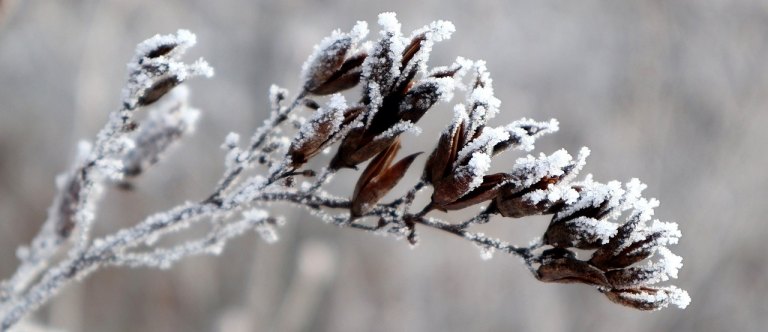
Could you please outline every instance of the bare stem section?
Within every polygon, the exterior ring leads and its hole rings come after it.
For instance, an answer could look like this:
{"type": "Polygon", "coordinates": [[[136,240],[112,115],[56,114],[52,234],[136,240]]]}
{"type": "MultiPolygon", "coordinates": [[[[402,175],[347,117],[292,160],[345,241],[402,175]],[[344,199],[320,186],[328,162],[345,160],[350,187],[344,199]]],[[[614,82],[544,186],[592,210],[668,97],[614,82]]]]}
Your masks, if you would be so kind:
{"type": "Polygon", "coordinates": [[[287,90],[274,86],[270,90],[270,115],[243,146],[237,133],[230,133],[223,143],[225,171],[207,198],[151,215],[136,225],[96,239],[90,234],[104,189],[114,184],[127,185],[161,159],[167,150],[192,131],[200,112],[187,106],[187,89],[179,84],[194,76],[212,76],[212,70],[202,58],[191,64],[180,61],[184,51],[195,44],[195,36],[184,29],[174,35],[156,36],[141,43],[129,65],[129,75],[121,104],[92,143],[83,141],[71,169],[57,178],[57,194],[43,227],[29,245],[18,249],[20,264],[15,274],[0,283],[0,325],[3,332],[55,296],[61,288],[106,266],[168,268],[185,257],[220,253],[229,240],[252,230],[270,243],[278,239],[277,227],[285,221],[264,207],[268,203],[281,203],[306,209],[329,224],[388,235],[417,245],[419,228],[427,227],[463,238],[478,247],[485,259],[497,252],[519,257],[535,278],[547,282],[590,284],[614,302],[642,310],[657,310],[672,304],[684,309],[691,299],[679,287],[655,285],[676,277],[683,261],[667,248],[682,236],[675,223],[651,220],[658,201],[641,197],[645,185],[637,181],[599,183],[590,176],[576,180],[590,151],[584,147],[575,157],[564,151],[520,158],[504,172],[490,173],[492,157],[506,150],[532,151],[536,140],[559,129],[557,121],[518,120],[495,128],[487,124],[501,109],[484,62],[459,58],[449,66],[430,68],[427,63],[434,44],[449,39],[455,27],[449,22],[437,21],[404,36],[393,12],[379,15],[380,31],[376,40],[366,41],[368,25],[360,21],[348,32],[335,31],[316,46],[302,69],[303,84],[297,96],[289,100],[287,90]],[[420,170],[422,178],[394,201],[381,202],[415,165],[420,153],[398,158],[405,132],[421,132],[416,123],[429,110],[458,94],[464,98],[453,106],[453,116],[420,170]],[[544,236],[522,247],[472,230],[475,226],[490,222],[493,215],[516,218],[540,214],[553,215],[544,236]],[[334,197],[323,189],[337,171],[366,163],[353,190],[345,197],[334,197]],[[158,238],[201,224],[210,228],[207,235],[166,247],[157,246],[158,238]],[[431,212],[460,210],[483,203],[488,207],[466,221],[453,223],[430,216],[431,212]],[[336,146],[336,152],[328,164],[315,169],[307,167],[315,156],[336,146]],[[356,103],[348,102],[343,93],[354,86],[362,87],[356,103]],[[413,206],[424,188],[432,188],[427,206],[413,206]],[[589,257],[579,258],[574,249],[589,250],[589,257]],[[306,118],[295,114],[302,109],[312,113],[306,118]],[[137,112],[147,112],[139,121],[134,117],[137,112]]]}

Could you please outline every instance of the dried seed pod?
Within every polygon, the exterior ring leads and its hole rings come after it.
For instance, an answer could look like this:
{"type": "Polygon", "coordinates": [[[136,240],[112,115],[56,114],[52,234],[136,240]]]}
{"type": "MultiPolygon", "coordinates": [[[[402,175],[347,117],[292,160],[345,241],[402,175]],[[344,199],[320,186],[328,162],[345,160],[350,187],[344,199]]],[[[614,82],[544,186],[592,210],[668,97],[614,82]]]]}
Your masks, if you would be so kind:
{"type": "Polygon", "coordinates": [[[690,302],[690,298],[687,292],[673,286],[668,287],[643,287],[631,289],[612,289],[603,292],[613,302],[633,308],[641,310],[658,310],[666,307],[671,304],[675,305],[681,308],[685,308],[690,302]]]}
{"type": "Polygon", "coordinates": [[[444,87],[445,83],[437,80],[447,80],[452,83],[452,78],[444,78],[440,79],[431,79],[420,82],[412,87],[404,96],[400,103],[398,115],[400,119],[416,123],[446,92],[444,87]]]}
{"type": "Polygon", "coordinates": [[[122,102],[125,110],[131,110],[154,103],[171,90],[191,77],[198,76],[204,76],[209,77],[213,75],[213,69],[202,59],[198,60],[192,64],[185,64],[179,60],[189,47],[196,45],[196,36],[187,30],[178,30],[175,35],[157,35],[144,41],[137,46],[135,56],[128,64],[129,75],[127,84],[123,91],[122,102]]]}
{"type": "Polygon", "coordinates": [[[347,54],[353,46],[353,41],[351,37],[347,35],[332,36],[322,42],[317,48],[305,65],[304,78],[304,90],[309,92],[313,91],[328,81],[343,65],[347,54]]]}
{"type": "Polygon", "coordinates": [[[498,193],[502,185],[509,180],[509,176],[504,173],[498,173],[484,176],[482,184],[476,188],[450,203],[445,204],[440,206],[441,209],[446,210],[458,210],[493,199],[498,193]]]}
{"type": "Polygon", "coordinates": [[[359,178],[354,191],[352,200],[351,211],[352,216],[357,217],[361,216],[370,211],[373,206],[396,185],[403,176],[411,164],[420,153],[416,153],[408,156],[402,159],[394,165],[391,164],[400,148],[400,142],[397,140],[371,161],[359,178]]]}
{"type": "Polygon", "coordinates": [[[680,232],[674,224],[661,222],[657,221],[649,227],[636,225],[631,221],[619,227],[617,235],[612,238],[607,245],[603,246],[596,251],[590,260],[591,263],[604,269],[615,268],[624,268],[649,257],[659,248],[665,245],[675,243],[680,236],[680,232]]]}
{"type": "Polygon", "coordinates": [[[416,35],[408,45],[404,44],[398,21],[393,13],[384,13],[379,16],[379,23],[382,27],[381,37],[362,63],[363,96],[361,102],[366,108],[362,116],[362,128],[352,130],[343,140],[339,149],[329,165],[331,169],[353,168],[381,152],[393,143],[394,139],[403,132],[416,128],[415,124],[438,100],[449,98],[453,89],[453,78],[447,74],[440,77],[429,77],[419,82],[414,82],[415,75],[428,58],[431,38],[435,41],[445,39],[450,33],[445,22],[439,24],[435,23],[416,35]]]}
{"type": "Polygon", "coordinates": [[[391,93],[394,85],[400,74],[399,65],[402,58],[402,54],[400,50],[404,47],[402,40],[401,26],[394,13],[383,13],[379,15],[379,23],[382,28],[381,32],[382,36],[376,43],[372,51],[365,61],[362,79],[364,83],[363,96],[363,103],[368,104],[377,104],[377,100],[391,93]]]}
{"type": "Polygon", "coordinates": [[[653,266],[635,267],[631,267],[620,269],[611,270],[606,272],[606,277],[613,286],[615,288],[628,288],[657,283],[661,278],[660,276],[663,272],[661,266],[653,266]]]}
{"type": "Polygon", "coordinates": [[[447,129],[443,131],[439,139],[437,146],[429,157],[425,167],[423,178],[426,182],[431,184],[444,178],[451,170],[452,165],[455,160],[461,146],[462,136],[464,129],[465,121],[454,121],[447,129]]]}
{"type": "MultiPolygon", "coordinates": [[[[188,106],[188,89],[180,88],[170,92],[169,98],[155,104],[148,109],[148,115],[132,135],[133,145],[122,156],[122,162],[124,178],[123,183],[128,184],[127,180],[142,174],[145,170],[159,161],[164,153],[184,136],[194,131],[195,124],[199,116],[199,111],[188,106]]],[[[237,146],[236,141],[232,145],[237,146]]]]}
{"type": "Polygon", "coordinates": [[[537,158],[530,156],[518,159],[510,173],[512,179],[501,190],[494,203],[495,210],[503,216],[516,218],[539,214],[547,214],[562,210],[579,198],[579,188],[570,184],[571,180],[585,164],[585,160],[589,150],[583,148],[575,160],[564,150],[560,150],[548,156],[543,154],[537,158]]]}
{"type": "Polygon", "coordinates": [[[610,222],[587,217],[580,217],[574,219],[552,222],[545,233],[543,239],[544,243],[557,247],[573,247],[581,249],[596,249],[608,242],[610,238],[616,234],[618,225],[610,222]]]}
{"type": "Polygon", "coordinates": [[[420,33],[411,39],[409,45],[405,47],[402,57],[401,62],[401,67],[404,69],[411,61],[419,50],[421,50],[423,44],[427,39],[426,33],[420,33]]]}
{"type": "Polygon", "coordinates": [[[427,59],[423,58],[414,59],[415,55],[422,50],[422,46],[427,42],[427,38],[426,33],[421,33],[414,37],[409,44],[403,49],[400,65],[400,74],[395,85],[392,90],[397,91],[406,91],[413,82],[413,80],[417,73],[420,66],[427,59]]]}
{"type": "Polygon", "coordinates": [[[352,130],[343,142],[330,164],[330,168],[334,169],[345,168],[356,168],[357,165],[373,157],[383,151],[395,141],[397,137],[390,137],[377,139],[373,141],[369,141],[367,137],[363,136],[365,133],[363,129],[358,130],[352,130]]]}
{"type": "Polygon", "coordinates": [[[570,283],[580,283],[609,288],[610,284],[602,271],[586,262],[576,259],[574,254],[568,250],[556,248],[545,251],[542,255],[541,260],[541,264],[537,271],[538,279],[545,282],[570,283]]]}
{"type": "Polygon", "coordinates": [[[309,92],[316,95],[326,95],[340,92],[351,88],[355,86],[360,82],[362,70],[362,65],[367,56],[367,53],[362,52],[352,56],[345,60],[343,64],[329,77],[322,83],[313,88],[309,92]]]}
{"type": "Polygon", "coordinates": [[[432,204],[440,209],[444,209],[464,196],[482,185],[486,173],[490,166],[490,156],[481,152],[475,152],[466,164],[461,166],[455,167],[451,175],[432,184],[435,189],[432,196],[432,204]]]}
{"type": "Polygon", "coordinates": [[[161,78],[156,81],[147,89],[143,91],[142,95],[138,98],[138,102],[135,106],[145,106],[154,103],[167,93],[172,89],[180,84],[181,82],[177,77],[173,76],[170,76],[161,78]]]}
{"type": "Polygon", "coordinates": [[[482,127],[469,138],[466,128],[469,124],[467,115],[463,107],[456,107],[455,116],[450,126],[442,133],[436,148],[432,153],[425,167],[423,178],[434,187],[431,205],[440,210],[458,209],[479,203],[495,197],[499,190],[499,186],[507,181],[509,177],[500,174],[489,177],[484,176],[490,166],[490,153],[497,142],[506,139],[505,133],[497,128],[490,128],[482,127]]]}
{"type": "Polygon", "coordinates": [[[291,167],[295,169],[302,165],[321,151],[330,144],[335,135],[337,135],[347,120],[349,111],[345,110],[346,106],[344,99],[340,95],[336,95],[332,99],[327,108],[323,108],[314,113],[314,116],[301,127],[298,134],[289,147],[288,155],[291,161],[291,167]]]}

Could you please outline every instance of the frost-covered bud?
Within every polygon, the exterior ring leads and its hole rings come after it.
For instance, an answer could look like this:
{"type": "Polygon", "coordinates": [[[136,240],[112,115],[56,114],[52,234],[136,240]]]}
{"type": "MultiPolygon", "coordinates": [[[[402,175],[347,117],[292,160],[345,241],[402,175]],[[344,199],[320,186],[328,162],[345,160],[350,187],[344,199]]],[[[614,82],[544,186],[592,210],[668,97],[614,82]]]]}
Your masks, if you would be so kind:
{"type": "Polygon", "coordinates": [[[559,222],[555,222],[550,225],[544,235],[543,239],[544,243],[557,247],[573,247],[581,249],[595,249],[608,242],[609,239],[616,234],[618,225],[608,221],[585,217],[580,217],[575,219],[559,222]]]}
{"type": "Polygon", "coordinates": [[[651,225],[647,225],[638,218],[636,216],[631,216],[629,221],[618,228],[617,236],[612,237],[610,241],[595,252],[590,260],[591,263],[602,268],[621,268],[626,267],[643,260],[649,257],[660,248],[670,244],[676,244],[681,236],[681,233],[678,228],[676,223],[667,223],[658,221],[654,221],[651,225]]]}
{"type": "Polygon", "coordinates": [[[397,79],[400,75],[400,64],[405,47],[402,38],[401,26],[394,13],[381,13],[378,22],[382,29],[380,33],[381,37],[375,44],[372,51],[366,59],[363,65],[362,79],[364,83],[363,99],[366,104],[373,102],[382,97],[390,93],[397,79]]]}
{"type": "Polygon", "coordinates": [[[441,71],[440,75],[428,76],[420,81],[414,79],[416,73],[425,67],[432,44],[437,41],[447,39],[452,31],[452,25],[447,22],[436,22],[416,33],[407,46],[400,32],[400,25],[393,13],[384,13],[379,16],[379,23],[382,27],[381,36],[362,64],[363,95],[362,100],[365,110],[361,116],[362,126],[351,130],[344,138],[330,165],[331,169],[354,168],[359,164],[374,157],[391,145],[399,135],[407,131],[419,131],[415,124],[438,100],[447,100],[451,97],[455,82],[453,76],[459,69],[441,71]]]}
{"type": "Polygon", "coordinates": [[[443,210],[459,209],[485,201],[494,197],[502,184],[509,180],[507,176],[502,174],[486,175],[490,167],[492,147],[499,142],[507,138],[506,133],[496,128],[481,128],[476,137],[468,138],[464,135],[468,119],[464,110],[460,107],[455,109],[455,114],[453,122],[441,135],[438,145],[431,155],[425,167],[424,180],[430,183],[435,189],[432,196],[432,205],[436,208],[443,210]]]}
{"type": "Polygon", "coordinates": [[[509,134],[509,138],[495,145],[493,153],[495,155],[511,148],[527,151],[533,150],[535,140],[544,135],[553,133],[559,130],[558,120],[552,119],[546,122],[539,122],[532,120],[523,118],[523,119],[515,121],[504,127],[509,134]]]}
{"type": "Polygon", "coordinates": [[[174,35],[157,35],[144,41],[137,46],[135,55],[132,61],[128,63],[129,76],[127,84],[123,91],[123,106],[127,111],[154,103],[172,89],[185,81],[190,77],[201,76],[209,77],[213,75],[213,69],[201,58],[192,64],[185,64],[179,60],[189,47],[196,45],[196,36],[187,30],[180,30],[174,35]]]}
{"type": "Polygon", "coordinates": [[[466,119],[464,111],[455,112],[456,115],[450,125],[442,132],[437,145],[429,157],[425,165],[423,179],[428,183],[432,184],[444,178],[450,173],[452,166],[456,159],[458,152],[461,148],[463,139],[461,135],[463,134],[463,129],[466,124],[466,119]]]}
{"type": "Polygon", "coordinates": [[[317,47],[316,51],[311,60],[307,65],[307,69],[304,74],[304,78],[305,82],[304,87],[307,91],[312,91],[323,84],[341,68],[344,62],[347,52],[349,52],[352,46],[352,39],[348,36],[340,36],[331,40],[324,41],[324,43],[317,47]]]}
{"type": "Polygon", "coordinates": [[[458,210],[490,200],[497,196],[500,189],[509,180],[509,176],[504,173],[497,173],[495,174],[487,175],[483,176],[481,184],[475,188],[458,198],[446,203],[440,205],[439,208],[443,210],[458,210]]]}
{"type": "Polygon", "coordinates": [[[389,147],[372,160],[363,172],[357,182],[352,198],[351,213],[353,217],[359,217],[370,211],[376,203],[390,191],[400,180],[415,159],[420,153],[411,154],[393,165],[391,164],[400,148],[399,138],[389,147]]]}
{"type": "Polygon", "coordinates": [[[582,283],[602,287],[610,287],[610,284],[602,271],[584,261],[581,261],[576,258],[574,253],[565,249],[557,248],[545,251],[540,258],[541,264],[537,271],[537,275],[538,279],[545,282],[568,283],[582,283]]]}
{"type": "Polygon", "coordinates": [[[683,309],[689,305],[691,299],[687,292],[674,286],[667,287],[644,287],[633,289],[612,289],[604,292],[607,297],[613,302],[633,308],[641,310],[657,310],[665,308],[671,304],[683,309]]]}
{"type": "Polygon", "coordinates": [[[351,114],[348,114],[346,103],[341,95],[334,95],[327,107],[319,109],[310,120],[303,124],[297,136],[293,140],[289,148],[288,155],[290,157],[291,167],[298,168],[320,152],[331,143],[335,136],[341,131],[343,126],[347,124],[351,121],[351,114]]]}
{"type": "Polygon", "coordinates": [[[530,155],[525,158],[518,159],[509,174],[512,180],[506,183],[494,201],[493,210],[506,217],[518,218],[532,215],[553,213],[555,209],[563,204],[572,203],[579,197],[578,191],[570,187],[570,181],[580,170],[584,166],[588,150],[583,148],[575,160],[564,150],[560,150],[548,156],[543,154],[536,158],[530,155]]]}
{"type": "Polygon", "coordinates": [[[632,267],[610,270],[605,274],[615,288],[627,288],[654,284],[668,280],[671,278],[677,278],[679,269],[682,267],[682,258],[674,254],[668,248],[658,248],[657,253],[660,258],[656,261],[643,266],[632,267]]]}
{"type": "Polygon", "coordinates": [[[401,120],[409,121],[415,123],[441,98],[446,99],[451,93],[453,81],[452,77],[445,77],[443,78],[432,78],[422,81],[415,85],[404,95],[399,107],[399,116],[401,120]]]}
{"type": "MultiPolygon", "coordinates": [[[[465,165],[461,165],[455,168],[450,176],[441,179],[433,184],[435,189],[432,196],[432,204],[439,209],[445,210],[454,203],[456,203],[459,199],[482,185],[485,178],[486,173],[490,167],[490,156],[481,152],[475,152],[465,165]]],[[[492,184],[488,187],[494,187],[492,184]]]]}
{"type": "Polygon", "coordinates": [[[368,54],[364,52],[360,52],[348,58],[337,71],[324,82],[316,87],[307,91],[316,95],[326,95],[336,93],[355,87],[359,83],[363,63],[368,54]]]}
{"type": "Polygon", "coordinates": [[[318,95],[325,95],[339,92],[354,86],[359,82],[363,63],[367,56],[366,51],[356,51],[358,43],[368,34],[367,22],[358,22],[350,33],[342,33],[338,30],[333,32],[331,36],[325,38],[320,44],[316,45],[314,51],[303,65],[302,76],[304,83],[304,91],[318,95]]]}
{"type": "Polygon", "coordinates": [[[164,152],[182,137],[194,131],[196,121],[199,117],[199,111],[188,107],[188,90],[181,87],[172,92],[167,99],[153,105],[146,120],[142,123],[139,130],[133,134],[132,138],[135,143],[134,147],[126,152],[122,158],[124,175],[131,177],[139,176],[147,168],[157,163],[164,152]]]}

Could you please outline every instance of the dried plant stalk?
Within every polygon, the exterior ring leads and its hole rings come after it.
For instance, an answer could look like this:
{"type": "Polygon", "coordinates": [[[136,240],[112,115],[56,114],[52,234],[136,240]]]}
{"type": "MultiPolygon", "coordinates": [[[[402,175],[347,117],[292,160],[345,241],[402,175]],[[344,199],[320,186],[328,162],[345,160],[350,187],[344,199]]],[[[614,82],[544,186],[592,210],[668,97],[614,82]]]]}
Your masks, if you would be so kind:
{"type": "Polygon", "coordinates": [[[505,172],[489,174],[492,157],[506,150],[532,151],[536,140],[559,129],[557,121],[519,120],[497,128],[487,125],[501,109],[484,62],[458,58],[454,64],[430,69],[427,63],[433,44],[449,39],[455,27],[449,22],[436,21],[404,37],[393,12],[379,15],[380,37],[371,43],[363,41],[369,31],[366,22],[358,22],[349,33],[336,31],[318,45],[303,67],[301,89],[290,103],[287,90],[274,86],[270,89],[271,115],[245,145],[240,143],[238,134],[230,133],[221,147],[226,151],[224,172],[209,197],[151,215],[133,226],[96,239],[91,236],[92,225],[100,219],[95,211],[106,185],[124,184],[141,175],[162,158],[166,150],[191,132],[200,112],[187,106],[187,90],[178,86],[192,76],[212,76],[212,70],[203,59],[187,65],[180,60],[185,50],[195,44],[195,35],[182,29],[176,35],[156,36],[140,44],[130,65],[120,109],[114,111],[93,144],[83,142],[71,170],[59,177],[58,192],[45,223],[30,245],[19,249],[20,266],[15,274],[0,284],[0,326],[4,332],[57,294],[65,285],[108,266],[142,266],[168,268],[178,260],[198,254],[220,254],[227,241],[252,229],[270,243],[276,240],[281,219],[262,207],[266,203],[284,203],[307,209],[328,223],[358,230],[388,234],[416,245],[419,227],[428,227],[458,236],[480,247],[485,257],[496,251],[521,257],[533,276],[544,282],[590,284],[614,302],[641,310],[657,310],[672,304],[684,309],[690,300],[686,292],[674,286],[656,286],[660,282],[676,277],[683,261],[667,248],[682,236],[675,223],[650,220],[658,201],[641,197],[645,185],[638,181],[599,183],[588,174],[583,180],[576,180],[590,151],[584,147],[575,158],[565,151],[520,158],[505,172]],[[450,101],[456,91],[465,94],[464,100],[454,106],[454,117],[436,141],[436,146],[423,165],[421,180],[392,202],[380,202],[403,178],[420,153],[415,153],[394,162],[405,139],[401,134],[420,130],[415,123],[434,106],[450,101]],[[475,225],[490,222],[492,215],[515,218],[543,214],[553,215],[544,237],[526,246],[516,246],[471,230],[475,225]],[[355,168],[368,161],[349,199],[331,196],[323,188],[339,168],[355,168]],[[182,230],[215,219],[207,235],[168,247],[159,247],[156,241],[171,232],[182,230]],[[449,223],[429,215],[433,210],[452,211],[487,202],[487,209],[462,223],[449,223]],[[334,157],[320,170],[312,162],[317,154],[340,142],[334,157]],[[426,187],[432,187],[430,204],[413,209],[414,198],[426,187]],[[360,84],[363,90],[358,102],[351,105],[341,93],[360,84]],[[293,114],[303,107],[314,114],[304,121],[293,114]],[[579,258],[574,249],[589,250],[589,258],[579,258]],[[299,131],[292,135],[282,128],[292,123],[299,131]],[[138,122],[133,115],[147,111],[150,115],[138,122]],[[69,247],[68,255],[57,255],[69,247]]]}

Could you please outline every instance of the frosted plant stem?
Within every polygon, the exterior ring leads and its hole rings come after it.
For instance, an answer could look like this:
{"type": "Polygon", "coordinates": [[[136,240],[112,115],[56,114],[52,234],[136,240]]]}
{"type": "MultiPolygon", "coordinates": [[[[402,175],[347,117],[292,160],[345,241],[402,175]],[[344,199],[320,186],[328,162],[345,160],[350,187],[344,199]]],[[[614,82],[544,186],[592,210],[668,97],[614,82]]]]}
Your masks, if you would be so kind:
{"type": "Polygon", "coordinates": [[[429,69],[427,62],[433,43],[448,39],[455,29],[450,22],[436,21],[405,38],[394,12],[379,15],[380,38],[372,43],[362,42],[368,32],[366,22],[358,22],[349,34],[337,30],[319,44],[303,67],[301,91],[286,107],[288,91],[273,85],[270,89],[270,114],[241,149],[238,133],[230,133],[224,141],[226,168],[206,199],[182,204],[101,238],[92,239],[91,231],[105,183],[127,183],[157,161],[160,153],[194,124],[197,110],[152,117],[152,111],[142,123],[133,122],[133,112],[169,101],[165,95],[192,76],[211,76],[214,72],[202,58],[191,64],[180,62],[180,56],[197,41],[190,31],[179,30],[176,35],[158,35],[141,43],[129,65],[129,76],[123,94],[123,108],[112,113],[91,147],[84,143],[71,169],[63,174],[47,219],[29,246],[17,249],[20,265],[10,279],[0,282],[0,331],[6,331],[30,313],[51,300],[65,286],[107,266],[166,268],[185,257],[220,253],[228,241],[253,229],[267,242],[277,241],[276,227],[284,222],[278,213],[260,207],[281,203],[305,209],[328,224],[407,240],[413,246],[419,241],[417,230],[425,228],[454,235],[480,248],[482,258],[488,259],[496,252],[521,258],[530,272],[541,282],[587,283],[614,302],[641,310],[658,310],[673,305],[684,308],[691,302],[687,292],[676,287],[655,285],[676,277],[683,261],[667,248],[682,237],[677,224],[651,219],[658,201],[641,197],[645,185],[639,181],[598,183],[589,174],[581,181],[575,181],[590,151],[584,147],[575,158],[562,148],[552,154],[519,158],[507,172],[491,173],[492,158],[505,150],[533,151],[536,140],[559,129],[557,120],[540,122],[525,118],[496,128],[487,123],[498,113],[501,101],[496,98],[485,62],[458,58],[452,66],[429,69]],[[467,91],[464,100],[454,106],[454,117],[442,133],[422,169],[422,178],[405,193],[389,203],[381,203],[405,176],[420,152],[398,158],[405,131],[418,131],[417,122],[432,106],[449,101],[457,89],[467,91]],[[524,247],[470,229],[491,221],[491,215],[507,218],[553,215],[543,235],[524,247]],[[349,198],[332,196],[323,188],[339,168],[357,169],[366,163],[349,198]],[[155,245],[165,235],[201,224],[203,220],[212,220],[209,231],[197,238],[165,246],[155,245]],[[462,222],[454,223],[430,216],[435,210],[447,213],[487,203],[489,207],[462,222]],[[338,143],[335,155],[318,174],[304,167],[314,157],[338,143]],[[362,94],[357,105],[347,105],[343,92],[359,85],[362,94]],[[428,185],[432,190],[429,202],[412,210],[417,194],[428,185]],[[289,114],[303,104],[317,112],[309,120],[289,114]],[[270,168],[248,177],[242,175],[257,162],[270,168]],[[297,176],[316,176],[314,183],[297,185],[297,176]],[[294,137],[282,131],[288,124],[300,130],[294,137]],[[330,96],[323,107],[315,98],[330,96]],[[586,258],[575,249],[592,250],[586,258]],[[463,82],[466,74],[471,73],[470,82],[463,82]],[[62,248],[71,243],[67,256],[62,248]]]}
{"type": "Polygon", "coordinates": [[[328,168],[323,168],[319,175],[318,175],[316,180],[315,180],[307,191],[309,193],[313,193],[320,189],[322,185],[323,185],[335,174],[336,170],[328,168]]]}
{"type": "Polygon", "coordinates": [[[288,114],[302,104],[302,101],[306,95],[306,91],[299,94],[287,108],[281,108],[271,112],[270,118],[263,123],[256,131],[252,138],[251,143],[247,152],[247,157],[240,161],[235,166],[228,169],[226,171],[213,193],[206,201],[212,202],[216,202],[227,189],[229,189],[243,171],[249,167],[258,157],[257,152],[267,140],[268,136],[288,118],[288,114]]]}
{"type": "MultiPolygon", "coordinates": [[[[59,248],[66,242],[70,234],[63,235],[56,231],[57,223],[70,222],[66,219],[73,218],[72,222],[81,234],[77,250],[82,251],[83,243],[87,242],[90,232],[91,220],[87,220],[87,214],[80,213],[70,216],[61,214],[61,210],[58,206],[69,188],[69,185],[58,188],[54,202],[49,209],[49,214],[40,231],[31,242],[24,255],[26,259],[22,259],[20,264],[13,276],[0,286],[0,303],[6,302],[9,298],[14,297],[25,290],[48,266],[50,258],[59,252],[59,248]]],[[[107,144],[115,139],[115,137],[126,133],[127,124],[130,120],[130,112],[122,109],[111,114],[108,124],[99,132],[95,146],[91,151],[88,157],[78,165],[74,167],[67,177],[71,177],[79,183],[79,192],[75,193],[78,197],[78,203],[74,211],[81,211],[91,204],[95,204],[100,195],[94,195],[95,182],[93,173],[98,161],[107,155],[107,144]]]]}

